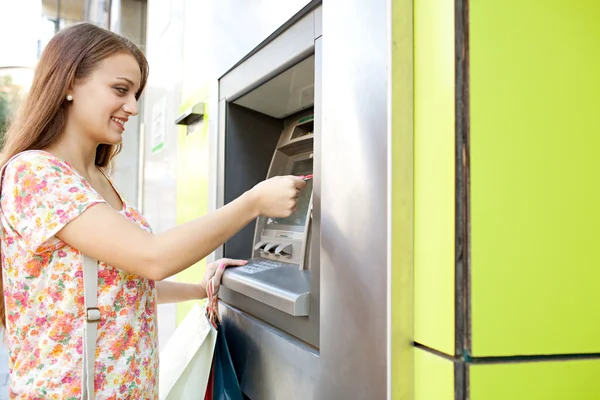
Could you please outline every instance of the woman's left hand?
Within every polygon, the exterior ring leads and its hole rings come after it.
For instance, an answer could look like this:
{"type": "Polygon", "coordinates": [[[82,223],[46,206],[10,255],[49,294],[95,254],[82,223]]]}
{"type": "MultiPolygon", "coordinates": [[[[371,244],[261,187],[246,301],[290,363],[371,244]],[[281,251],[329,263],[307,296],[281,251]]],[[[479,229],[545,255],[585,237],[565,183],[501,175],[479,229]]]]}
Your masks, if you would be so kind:
{"type": "Polygon", "coordinates": [[[222,276],[225,270],[229,266],[242,266],[247,264],[247,260],[239,260],[235,259],[223,258],[208,264],[206,268],[205,274],[200,283],[200,286],[205,298],[207,297],[207,284],[212,278],[214,287],[214,294],[218,293],[221,281],[222,276]]]}

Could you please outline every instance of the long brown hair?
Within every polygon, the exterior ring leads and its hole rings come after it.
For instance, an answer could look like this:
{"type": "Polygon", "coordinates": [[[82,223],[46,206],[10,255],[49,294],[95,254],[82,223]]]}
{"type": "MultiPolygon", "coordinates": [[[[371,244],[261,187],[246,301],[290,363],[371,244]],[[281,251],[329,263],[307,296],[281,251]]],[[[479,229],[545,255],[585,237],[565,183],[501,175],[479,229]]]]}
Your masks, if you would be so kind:
{"type": "MultiPolygon", "coordinates": [[[[140,88],[135,97],[139,98],[146,84],[149,71],[148,63],[142,51],[131,41],[112,32],[89,23],[83,22],[64,29],[55,35],[49,42],[43,52],[37,65],[29,94],[20,106],[6,134],[0,165],[3,165],[15,155],[27,150],[40,150],[46,148],[55,142],[64,131],[67,118],[67,92],[76,83],[87,79],[103,60],[114,55],[124,53],[133,55],[140,66],[141,76],[140,88]]],[[[100,144],[96,151],[95,164],[101,168],[108,169],[115,155],[119,153],[121,145],[100,144]]],[[[5,326],[5,307],[2,275],[0,272],[0,324],[5,326]]]]}

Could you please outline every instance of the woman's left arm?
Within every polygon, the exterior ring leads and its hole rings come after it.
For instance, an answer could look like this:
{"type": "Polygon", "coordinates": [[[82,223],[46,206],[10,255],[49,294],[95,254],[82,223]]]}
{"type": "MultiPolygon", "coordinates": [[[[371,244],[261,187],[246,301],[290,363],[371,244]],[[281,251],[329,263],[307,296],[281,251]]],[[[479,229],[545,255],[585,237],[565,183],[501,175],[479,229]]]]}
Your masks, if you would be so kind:
{"type": "Polygon", "coordinates": [[[161,304],[182,302],[186,301],[203,299],[207,297],[206,291],[206,287],[209,280],[213,279],[215,292],[218,293],[222,276],[226,267],[231,266],[240,266],[244,265],[248,262],[244,260],[225,259],[221,259],[207,265],[204,276],[199,284],[184,283],[164,280],[155,282],[157,291],[158,303],[161,304]]]}

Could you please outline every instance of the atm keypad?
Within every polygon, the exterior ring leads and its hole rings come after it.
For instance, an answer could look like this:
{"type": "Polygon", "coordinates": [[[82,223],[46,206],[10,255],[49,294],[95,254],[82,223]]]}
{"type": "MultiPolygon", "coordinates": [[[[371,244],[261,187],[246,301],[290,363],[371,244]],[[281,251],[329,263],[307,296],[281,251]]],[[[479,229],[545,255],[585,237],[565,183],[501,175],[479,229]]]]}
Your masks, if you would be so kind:
{"type": "Polygon", "coordinates": [[[245,273],[252,274],[264,271],[281,267],[285,265],[281,263],[273,261],[265,260],[256,261],[252,259],[247,265],[237,268],[237,270],[245,273]]]}

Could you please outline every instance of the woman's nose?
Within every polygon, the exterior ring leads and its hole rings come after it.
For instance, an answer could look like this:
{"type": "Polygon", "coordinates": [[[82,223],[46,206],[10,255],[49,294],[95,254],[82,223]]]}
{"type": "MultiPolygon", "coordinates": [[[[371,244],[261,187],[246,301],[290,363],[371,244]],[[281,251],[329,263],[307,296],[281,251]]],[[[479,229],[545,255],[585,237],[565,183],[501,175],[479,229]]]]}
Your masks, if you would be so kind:
{"type": "Polygon", "coordinates": [[[124,111],[131,115],[136,116],[138,113],[138,101],[133,96],[130,100],[125,103],[123,107],[124,111]]]}

